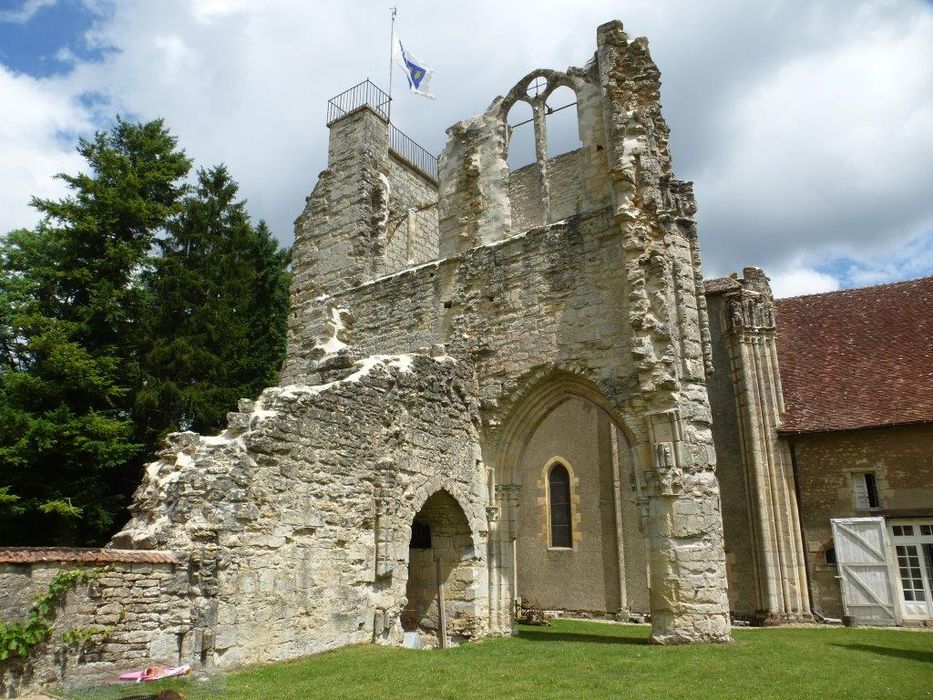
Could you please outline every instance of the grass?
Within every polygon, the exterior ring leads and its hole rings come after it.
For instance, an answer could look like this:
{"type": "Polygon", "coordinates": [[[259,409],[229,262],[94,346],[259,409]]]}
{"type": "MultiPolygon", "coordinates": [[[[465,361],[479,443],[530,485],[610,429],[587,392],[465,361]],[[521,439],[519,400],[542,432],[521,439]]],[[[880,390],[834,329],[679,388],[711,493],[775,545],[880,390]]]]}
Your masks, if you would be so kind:
{"type": "Polygon", "coordinates": [[[776,698],[933,698],[933,632],[881,629],[803,628],[735,629],[735,644],[662,647],[647,645],[648,627],[562,620],[547,628],[521,627],[518,637],[491,640],[447,650],[417,651],[371,645],[349,647],[306,659],[240,670],[205,683],[178,681],[125,689],[120,698],[162,687],[179,688],[189,700],[222,696],[226,699],[345,698],[403,698],[460,699],[473,697],[500,698],[776,698]]]}

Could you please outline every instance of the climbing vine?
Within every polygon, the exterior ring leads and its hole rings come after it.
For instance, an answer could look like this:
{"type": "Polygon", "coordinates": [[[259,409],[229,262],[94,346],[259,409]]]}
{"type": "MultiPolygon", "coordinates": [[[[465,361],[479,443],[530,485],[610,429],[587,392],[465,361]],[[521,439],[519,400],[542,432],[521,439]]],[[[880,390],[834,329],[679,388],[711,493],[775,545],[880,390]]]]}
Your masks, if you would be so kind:
{"type": "MultiPolygon", "coordinates": [[[[82,583],[87,583],[99,577],[103,571],[99,569],[76,569],[58,572],[52,579],[46,592],[36,598],[31,608],[23,621],[12,623],[0,622],[0,662],[15,657],[26,657],[36,645],[47,640],[51,634],[57,604],[66,594],[82,583]]],[[[62,637],[67,644],[86,639],[106,631],[99,628],[67,630],[62,637]]]]}

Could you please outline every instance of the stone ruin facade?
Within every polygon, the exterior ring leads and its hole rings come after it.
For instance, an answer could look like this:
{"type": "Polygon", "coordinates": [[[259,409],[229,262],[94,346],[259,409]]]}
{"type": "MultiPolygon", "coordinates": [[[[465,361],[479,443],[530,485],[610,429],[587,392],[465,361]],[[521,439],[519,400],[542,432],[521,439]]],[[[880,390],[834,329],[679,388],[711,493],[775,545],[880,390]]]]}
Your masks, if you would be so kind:
{"type": "MultiPolygon", "coordinates": [[[[712,357],[691,184],[674,178],[659,95],[660,77],[644,39],[630,39],[618,21],[598,27],[596,55],[580,69],[533,71],[479,115],[454,124],[435,173],[409,161],[379,105],[367,101],[332,115],[328,162],[296,223],[288,346],[280,386],[266,389],[255,402],[243,400],[221,436],[175,433],[146,471],[131,508],[132,518],[106,550],[111,565],[107,575],[69,597],[68,609],[81,624],[109,623],[110,635],[69,662],[52,667],[40,658],[7,675],[8,685],[46,682],[62,673],[95,675],[158,662],[222,669],[243,664],[286,659],[358,642],[435,646],[512,633],[518,599],[546,608],[652,622],[651,641],[661,644],[730,641],[722,517],[707,386],[712,357]],[[547,154],[546,99],[559,86],[575,92],[581,148],[554,158],[547,154]],[[537,161],[510,172],[508,112],[520,100],[532,104],[537,161]],[[564,518],[570,542],[555,547],[556,465],[567,475],[564,518]],[[164,560],[132,562],[141,551],[164,560]],[[161,610],[155,620],[141,615],[147,609],[161,610]]],[[[7,567],[7,580],[30,586],[32,569],[7,567]]]]}

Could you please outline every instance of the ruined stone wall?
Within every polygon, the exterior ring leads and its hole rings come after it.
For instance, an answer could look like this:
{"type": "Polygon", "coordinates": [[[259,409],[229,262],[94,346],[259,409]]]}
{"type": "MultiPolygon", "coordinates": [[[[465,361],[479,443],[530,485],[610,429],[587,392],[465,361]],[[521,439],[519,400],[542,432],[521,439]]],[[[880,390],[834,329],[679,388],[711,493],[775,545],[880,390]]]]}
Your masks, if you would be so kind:
{"type": "MultiPolygon", "coordinates": [[[[549,159],[547,169],[549,184],[550,221],[559,221],[573,215],[593,210],[587,197],[586,180],[582,175],[587,169],[587,152],[582,148],[549,159]]],[[[517,233],[542,224],[544,215],[540,175],[537,164],[533,163],[509,173],[509,198],[511,206],[512,232],[517,233]]],[[[605,200],[600,206],[608,206],[608,191],[605,200]]]]}
{"type": "MultiPolygon", "coordinates": [[[[211,438],[185,433],[174,435],[159,461],[150,465],[133,507],[133,519],[114,541],[126,547],[165,547],[196,554],[211,574],[210,586],[195,603],[208,637],[198,653],[219,667],[290,658],[356,642],[400,639],[399,616],[404,603],[410,524],[415,513],[432,493],[443,487],[457,498],[470,523],[476,569],[485,572],[484,490],[476,475],[482,469],[477,444],[472,372],[457,362],[420,356],[384,357],[362,359],[319,386],[289,386],[266,390],[254,406],[246,401],[223,435],[211,438]]],[[[484,581],[475,581],[476,631],[485,629],[484,581]]]]}
{"type": "Polygon", "coordinates": [[[544,224],[544,212],[542,204],[543,195],[539,170],[535,162],[520,168],[510,171],[508,191],[511,212],[512,232],[521,232],[540,225],[544,224]]]}
{"type": "Polygon", "coordinates": [[[794,453],[799,483],[800,507],[815,612],[832,617],[842,617],[843,611],[836,567],[825,563],[825,550],[833,545],[830,518],[885,515],[887,519],[919,512],[930,513],[933,502],[933,461],[930,450],[933,439],[933,424],[903,426],[787,436],[794,453]],[[878,511],[856,511],[851,475],[859,472],[875,472],[881,507],[878,511]]]}
{"type": "Polygon", "coordinates": [[[387,161],[389,192],[389,216],[386,228],[386,241],[383,265],[380,270],[380,274],[390,274],[411,266],[438,259],[437,184],[390,150],[387,161]]]}
{"type": "MultiPolygon", "coordinates": [[[[592,209],[587,204],[586,179],[580,176],[586,171],[587,163],[586,152],[583,148],[553,157],[548,164],[549,194],[549,212],[551,221],[558,221],[579,213],[592,209]]],[[[599,203],[604,206],[609,204],[608,191],[604,202],[599,203]]]]}
{"type": "MultiPolygon", "coordinates": [[[[345,342],[362,353],[402,351],[443,342],[453,356],[475,367],[484,428],[484,456],[497,489],[510,495],[497,500],[492,519],[498,539],[495,569],[496,631],[509,627],[514,563],[505,542],[514,537],[514,508],[518,506],[512,443],[529,439],[521,433],[505,439],[499,427],[520,409],[520,397],[558,370],[579,378],[605,399],[615,421],[626,433],[646,492],[652,617],[658,643],[729,638],[719,495],[705,381],[710,365],[709,339],[691,185],[672,178],[667,127],[660,112],[659,74],[642,39],[630,40],[616,21],[598,29],[596,58],[583,68],[532,72],[482,114],[452,126],[440,162],[439,261],[332,292],[317,305],[346,310],[345,342]],[[527,83],[539,78],[547,82],[546,92],[569,85],[578,95],[582,153],[557,162],[587,161],[577,175],[584,183],[586,213],[522,233],[514,232],[511,217],[505,116],[516,99],[529,95],[527,83]]],[[[535,128],[546,221],[553,220],[543,130],[535,128]]],[[[284,374],[292,382],[315,366],[289,363],[284,374]]],[[[543,116],[544,100],[535,99],[536,118],[543,116]]],[[[553,203],[581,200],[576,194],[563,201],[555,190],[553,203]]],[[[299,357],[307,348],[289,348],[290,356],[299,357]]]]}
{"type": "Polygon", "coordinates": [[[389,149],[389,126],[384,118],[365,105],[330,124],[328,162],[295,225],[295,241],[292,251],[293,276],[286,356],[282,375],[302,382],[307,375],[308,352],[317,341],[319,321],[314,300],[408,266],[437,258],[438,253],[437,212],[437,186],[435,182],[389,149]]]}
{"type": "MultiPolygon", "coordinates": [[[[0,663],[0,695],[5,697],[52,686],[73,687],[116,680],[120,670],[136,669],[155,664],[174,665],[178,663],[186,635],[192,630],[188,599],[189,583],[186,568],[167,563],[138,563],[115,561],[120,557],[112,556],[110,561],[84,567],[97,569],[102,574],[89,584],[81,584],[66,596],[56,614],[50,640],[37,646],[27,661],[16,659],[0,663]],[[61,633],[74,629],[101,631],[86,642],[66,644],[61,633]]],[[[23,620],[34,598],[45,593],[56,573],[79,566],[74,562],[42,562],[0,565],[0,620],[9,623],[23,620]]]]}
{"type": "Polygon", "coordinates": [[[375,351],[404,352],[445,342],[450,353],[476,362],[483,398],[494,400],[523,376],[540,365],[584,366],[599,376],[613,375],[615,368],[626,362],[624,354],[630,335],[619,313],[605,313],[604,308],[623,308],[626,302],[622,282],[615,273],[626,255],[605,211],[534,230],[490,246],[478,247],[452,258],[393,275],[335,295],[332,303],[349,310],[354,322],[347,332],[347,343],[367,355],[375,351]]]}

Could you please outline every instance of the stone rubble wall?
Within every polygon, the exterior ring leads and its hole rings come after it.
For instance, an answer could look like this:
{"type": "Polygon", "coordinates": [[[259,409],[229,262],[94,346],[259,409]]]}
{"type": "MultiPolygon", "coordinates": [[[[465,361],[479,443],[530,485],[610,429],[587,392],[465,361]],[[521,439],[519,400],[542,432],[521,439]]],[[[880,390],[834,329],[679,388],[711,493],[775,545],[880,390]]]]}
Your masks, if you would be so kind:
{"type": "MultiPolygon", "coordinates": [[[[121,670],[140,669],[152,664],[173,665],[179,663],[180,641],[191,627],[188,599],[188,577],[184,568],[171,564],[151,564],[116,562],[98,566],[82,565],[102,571],[102,575],[88,584],[82,584],[67,594],[54,620],[52,637],[35,648],[28,660],[14,659],[0,665],[0,696],[10,697],[66,682],[71,687],[116,680],[121,670]],[[64,644],[61,634],[67,630],[92,628],[106,630],[85,643],[64,644]]],[[[53,577],[60,571],[76,568],[74,563],[40,562],[27,564],[6,564],[0,568],[0,620],[9,623],[23,620],[34,598],[45,593],[53,577]]]]}
{"type": "MultiPolygon", "coordinates": [[[[408,355],[367,357],[354,362],[344,350],[327,355],[321,363],[321,384],[267,388],[256,402],[243,400],[221,436],[173,433],[156,461],[148,465],[131,509],[132,520],[111,542],[120,549],[173,551],[180,565],[115,566],[86,590],[71,595],[60,616],[62,624],[115,625],[112,635],[101,645],[64,665],[54,648],[39,649],[29,673],[13,667],[8,680],[32,689],[63,676],[67,686],[91,677],[114,679],[119,671],[158,663],[224,669],[250,663],[284,660],[359,642],[401,643],[412,519],[432,494],[442,490],[450,494],[467,518],[470,547],[463,548],[453,591],[465,600],[454,609],[452,631],[463,638],[481,638],[488,628],[485,468],[479,451],[475,377],[469,368],[447,356],[408,355]]],[[[18,606],[55,571],[21,569],[3,570],[3,584],[18,591],[5,606],[18,606]]]]}
{"type": "MultiPolygon", "coordinates": [[[[173,435],[160,460],[150,465],[133,507],[133,519],[113,540],[121,546],[169,548],[189,554],[192,573],[201,571],[193,591],[204,643],[190,655],[221,667],[291,658],[366,640],[400,641],[411,519],[430,494],[442,488],[456,496],[470,523],[477,568],[485,570],[485,493],[475,478],[481,465],[477,443],[473,373],[456,361],[418,356],[366,358],[346,368],[343,377],[318,386],[290,386],[267,389],[253,407],[246,401],[223,435],[211,438],[185,433],[173,435]]],[[[485,583],[476,581],[479,619],[485,616],[485,583]]]]}

